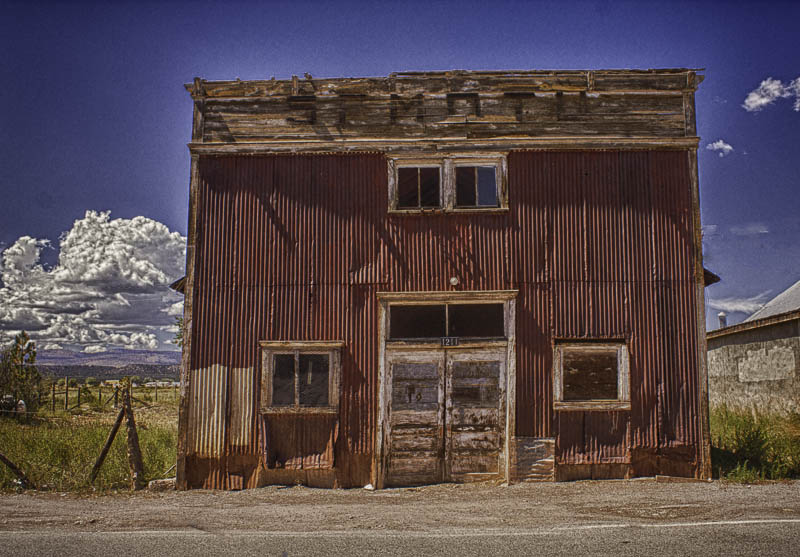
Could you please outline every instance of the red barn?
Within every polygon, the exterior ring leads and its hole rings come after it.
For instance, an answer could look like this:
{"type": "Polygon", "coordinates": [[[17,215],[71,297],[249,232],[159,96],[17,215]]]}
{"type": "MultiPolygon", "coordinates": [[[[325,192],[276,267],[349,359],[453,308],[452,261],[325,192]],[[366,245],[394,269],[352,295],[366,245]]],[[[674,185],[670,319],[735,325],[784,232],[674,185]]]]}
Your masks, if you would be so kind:
{"type": "Polygon", "coordinates": [[[250,81],[195,81],[187,87],[194,102],[190,207],[179,438],[178,486],[236,489],[275,483],[303,483],[323,486],[410,485],[445,481],[608,478],[661,474],[707,478],[710,472],[694,92],[703,78],[691,69],[644,70],[395,73],[387,77],[250,81]]]}

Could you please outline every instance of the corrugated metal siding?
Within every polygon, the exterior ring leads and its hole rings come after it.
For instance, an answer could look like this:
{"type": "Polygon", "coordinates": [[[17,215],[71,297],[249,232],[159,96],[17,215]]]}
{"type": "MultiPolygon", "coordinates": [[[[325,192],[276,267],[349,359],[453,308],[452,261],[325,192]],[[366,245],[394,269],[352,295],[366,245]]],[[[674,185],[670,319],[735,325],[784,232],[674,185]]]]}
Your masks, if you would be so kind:
{"type": "Polygon", "coordinates": [[[509,154],[508,164],[512,217],[511,230],[522,231],[512,237],[514,287],[520,288],[517,329],[518,361],[517,435],[557,437],[557,459],[568,464],[629,461],[631,448],[662,449],[690,446],[697,452],[700,429],[697,402],[697,358],[692,241],[691,197],[688,162],[686,152],[594,152],[530,152],[509,154]],[[628,339],[630,351],[632,408],[630,412],[552,412],[552,341],[582,338],[628,339]],[[549,308],[543,307],[541,298],[549,288],[549,308]],[[547,399],[547,408],[542,412],[543,398],[547,399]]]}
{"type": "MultiPolygon", "coordinates": [[[[259,340],[344,340],[336,466],[356,483],[369,478],[363,455],[371,455],[376,424],[377,388],[377,291],[450,290],[449,277],[458,276],[463,290],[519,289],[517,324],[517,436],[560,438],[556,456],[566,463],[617,461],[629,448],[695,445],[699,439],[690,184],[686,152],[512,152],[508,157],[510,211],[498,214],[388,215],[386,159],[380,154],[200,157],[200,209],[191,366],[194,374],[224,373],[225,415],[231,425],[224,433],[225,452],[258,455],[267,441],[255,425],[260,379],[259,340]],[[630,347],[632,408],[629,413],[554,413],[552,409],[552,342],[570,338],[627,338],[630,347]]],[[[218,434],[204,429],[218,426],[202,419],[213,407],[206,401],[191,413],[196,450],[219,450],[218,434]]],[[[297,458],[326,463],[318,438],[296,445],[297,458]]],[[[204,389],[211,379],[198,378],[192,389],[204,389]]]]}

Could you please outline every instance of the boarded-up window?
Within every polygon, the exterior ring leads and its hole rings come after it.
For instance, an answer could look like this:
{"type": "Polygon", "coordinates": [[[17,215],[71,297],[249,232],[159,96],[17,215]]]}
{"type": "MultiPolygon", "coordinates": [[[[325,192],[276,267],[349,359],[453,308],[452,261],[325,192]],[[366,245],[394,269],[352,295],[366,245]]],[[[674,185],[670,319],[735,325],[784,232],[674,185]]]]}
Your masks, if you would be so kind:
{"type": "Polygon", "coordinates": [[[556,409],[621,409],[630,407],[629,388],[629,371],[627,349],[624,344],[569,343],[556,345],[554,359],[554,404],[556,409]]]}
{"type": "Polygon", "coordinates": [[[568,350],[563,354],[563,401],[612,400],[617,400],[618,366],[616,351],[604,352],[589,352],[577,350],[568,350]]]}

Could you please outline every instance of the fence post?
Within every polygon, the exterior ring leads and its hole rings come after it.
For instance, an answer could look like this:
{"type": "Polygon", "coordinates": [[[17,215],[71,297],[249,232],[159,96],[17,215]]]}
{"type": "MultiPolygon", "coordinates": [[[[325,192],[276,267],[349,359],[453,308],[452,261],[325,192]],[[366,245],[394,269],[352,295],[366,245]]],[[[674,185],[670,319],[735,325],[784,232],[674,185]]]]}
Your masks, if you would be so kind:
{"type": "Polygon", "coordinates": [[[100,382],[98,385],[98,401],[101,405],[102,403],[102,385],[100,382]]]}
{"type": "Polygon", "coordinates": [[[117,386],[115,387],[114,396],[114,408],[117,408],[118,406],[118,400],[119,386],[117,386]]]}
{"type": "Polygon", "coordinates": [[[55,381],[52,385],[52,411],[53,415],[55,413],[56,401],[56,384],[55,381]]]}
{"type": "Polygon", "coordinates": [[[155,387],[155,402],[159,401],[158,400],[158,385],[156,382],[155,387]]]}
{"type": "Polygon", "coordinates": [[[124,411],[127,419],[127,444],[129,465],[131,474],[131,486],[133,490],[139,490],[145,487],[144,480],[142,456],[133,414],[131,399],[131,384],[128,380],[123,396],[124,411]]]}
{"type": "Polygon", "coordinates": [[[65,395],[64,410],[67,411],[68,409],[69,383],[69,377],[65,377],[65,395]]]}
{"type": "Polygon", "coordinates": [[[77,406],[80,407],[81,401],[81,393],[82,387],[79,385],[77,388],[77,406]]]}

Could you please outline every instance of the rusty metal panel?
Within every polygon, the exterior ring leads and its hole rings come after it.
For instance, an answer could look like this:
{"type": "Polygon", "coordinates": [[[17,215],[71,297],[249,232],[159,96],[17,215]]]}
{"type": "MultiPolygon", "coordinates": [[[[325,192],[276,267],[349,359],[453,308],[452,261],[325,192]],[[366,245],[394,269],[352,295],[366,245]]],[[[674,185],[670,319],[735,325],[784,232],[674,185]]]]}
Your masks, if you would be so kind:
{"type": "Polygon", "coordinates": [[[190,440],[189,447],[194,455],[206,457],[220,456],[224,454],[224,443],[226,427],[225,413],[227,370],[224,366],[214,365],[204,369],[191,369],[192,396],[190,406],[190,440]]]}

